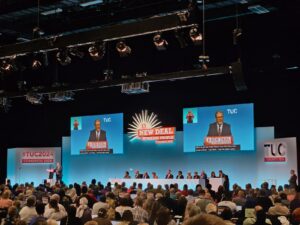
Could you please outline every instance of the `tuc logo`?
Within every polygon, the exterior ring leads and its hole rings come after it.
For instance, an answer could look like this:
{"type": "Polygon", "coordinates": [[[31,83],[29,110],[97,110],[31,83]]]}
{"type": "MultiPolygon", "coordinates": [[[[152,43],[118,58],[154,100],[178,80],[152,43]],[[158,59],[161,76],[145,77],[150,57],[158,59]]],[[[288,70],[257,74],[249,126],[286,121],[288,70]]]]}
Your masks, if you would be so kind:
{"type": "Polygon", "coordinates": [[[266,142],[268,143],[264,143],[264,162],[287,162],[287,144],[284,142],[266,142]]]}

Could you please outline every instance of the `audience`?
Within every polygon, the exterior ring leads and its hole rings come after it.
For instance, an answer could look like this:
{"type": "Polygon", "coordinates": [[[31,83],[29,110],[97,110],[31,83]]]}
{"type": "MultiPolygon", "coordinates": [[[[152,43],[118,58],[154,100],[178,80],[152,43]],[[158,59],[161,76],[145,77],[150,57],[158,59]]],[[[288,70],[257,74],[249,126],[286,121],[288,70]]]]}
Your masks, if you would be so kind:
{"type": "Polygon", "coordinates": [[[225,225],[261,225],[268,224],[277,225],[300,224],[300,195],[286,186],[278,190],[274,184],[270,189],[267,182],[263,183],[260,188],[253,189],[251,184],[247,184],[243,190],[239,185],[234,184],[230,192],[226,191],[223,186],[219,187],[217,192],[212,191],[212,186],[208,183],[204,189],[199,184],[194,191],[186,185],[180,187],[176,184],[166,185],[164,189],[160,184],[156,187],[149,183],[143,188],[142,184],[132,184],[128,190],[125,184],[109,184],[105,186],[93,179],[89,186],[85,181],[80,185],[76,184],[68,186],[58,183],[52,186],[46,183],[35,188],[33,184],[16,184],[10,188],[4,185],[0,185],[0,209],[1,225],[14,225],[18,224],[35,225],[55,225],[59,223],[63,225],[109,225],[116,224],[115,220],[120,220],[118,225],[174,225],[182,221],[184,225],[204,225],[208,224],[225,225]],[[45,205],[45,198],[49,198],[49,203],[45,205]]]}

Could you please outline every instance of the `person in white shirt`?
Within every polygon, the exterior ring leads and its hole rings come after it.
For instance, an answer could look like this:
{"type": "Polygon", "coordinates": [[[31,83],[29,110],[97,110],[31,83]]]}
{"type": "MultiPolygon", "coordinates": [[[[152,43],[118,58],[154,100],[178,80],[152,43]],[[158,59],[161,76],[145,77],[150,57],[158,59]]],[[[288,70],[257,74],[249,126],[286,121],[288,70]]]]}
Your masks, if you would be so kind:
{"type": "Polygon", "coordinates": [[[60,210],[56,199],[51,199],[49,203],[49,209],[46,210],[44,214],[44,217],[48,219],[52,219],[58,221],[62,220],[63,218],[67,216],[67,212],[66,214],[65,210],[60,210]]]}
{"type": "Polygon", "coordinates": [[[36,197],[32,195],[27,200],[26,206],[24,206],[21,210],[19,214],[20,215],[20,219],[25,221],[28,224],[37,214],[35,206],[36,202],[36,197]]]}
{"type": "Polygon", "coordinates": [[[104,209],[108,210],[109,209],[109,205],[110,204],[106,203],[106,198],[103,194],[103,196],[101,196],[99,200],[100,200],[100,201],[94,204],[93,207],[92,211],[92,215],[98,215],[99,209],[103,208],[104,209]]]}
{"type": "MultiPolygon", "coordinates": [[[[54,199],[58,202],[58,206],[60,211],[64,211],[66,213],[65,207],[59,203],[60,201],[60,196],[57,194],[53,194],[50,198],[50,202],[53,198],[54,199]]],[[[49,210],[50,207],[49,202],[45,207],[45,213],[48,209],[49,210]]]]}

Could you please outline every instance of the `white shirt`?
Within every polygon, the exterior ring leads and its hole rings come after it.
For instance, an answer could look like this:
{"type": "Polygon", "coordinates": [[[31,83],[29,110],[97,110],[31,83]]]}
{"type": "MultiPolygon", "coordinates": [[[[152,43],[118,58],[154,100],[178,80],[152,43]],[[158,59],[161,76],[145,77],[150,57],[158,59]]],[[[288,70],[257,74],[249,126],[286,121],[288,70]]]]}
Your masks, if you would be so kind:
{"type": "Polygon", "coordinates": [[[109,204],[102,202],[98,202],[94,204],[93,207],[92,211],[92,215],[98,215],[98,213],[101,208],[103,208],[107,210],[109,209],[109,204]]]}
{"type": "Polygon", "coordinates": [[[25,221],[28,225],[32,219],[36,216],[37,216],[37,213],[35,207],[30,207],[26,206],[22,208],[19,214],[20,215],[20,219],[25,221]]]}

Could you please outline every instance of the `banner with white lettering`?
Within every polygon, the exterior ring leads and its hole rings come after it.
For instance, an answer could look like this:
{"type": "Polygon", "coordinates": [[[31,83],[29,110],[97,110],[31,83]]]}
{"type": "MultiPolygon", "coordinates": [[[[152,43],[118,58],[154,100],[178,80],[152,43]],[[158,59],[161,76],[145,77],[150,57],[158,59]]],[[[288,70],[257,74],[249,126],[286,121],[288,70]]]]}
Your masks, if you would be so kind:
{"type": "Polygon", "coordinates": [[[22,149],[21,156],[21,164],[42,163],[40,164],[53,164],[55,161],[55,150],[53,149],[40,149],[42,150],[36,149],[22,149]]]}

